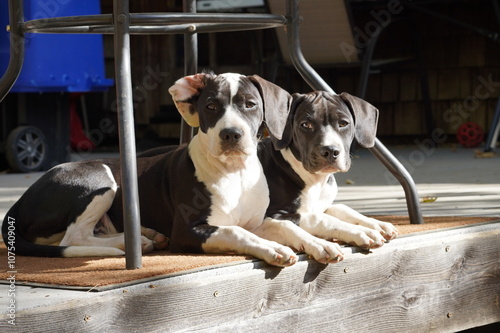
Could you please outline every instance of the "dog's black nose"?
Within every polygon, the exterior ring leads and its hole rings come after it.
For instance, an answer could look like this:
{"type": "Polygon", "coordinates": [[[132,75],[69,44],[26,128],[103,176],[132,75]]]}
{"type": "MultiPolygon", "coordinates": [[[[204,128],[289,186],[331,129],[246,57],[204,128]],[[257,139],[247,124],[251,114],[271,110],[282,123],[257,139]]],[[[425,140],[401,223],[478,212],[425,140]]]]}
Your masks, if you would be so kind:
{"type": "Polygon", "coordinates": [[[321,156],[328,160],[332,161],[336,159],[340,154],[340,149],[334,146],[322,146],[320,152],[321,156]]]}
{"type": "Polygon", "coordinates": [[[236,128],[232,127],[234,128],[228,128],[221,130],[220,134],[219,135],[223,142],[233,143],[237,142],[242,138],[243,134],[243,133],[240,129],[236,128]]]}

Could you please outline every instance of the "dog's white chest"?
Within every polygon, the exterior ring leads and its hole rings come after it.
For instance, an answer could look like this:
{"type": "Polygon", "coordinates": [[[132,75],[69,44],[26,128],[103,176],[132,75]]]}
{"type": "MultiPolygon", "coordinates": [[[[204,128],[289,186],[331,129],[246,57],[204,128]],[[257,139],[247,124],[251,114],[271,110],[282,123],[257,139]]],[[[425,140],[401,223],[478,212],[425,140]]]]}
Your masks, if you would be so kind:
{"type": "Polygon", "coordinates": [[[215,225],[238,225],[246,229],[251,230],[262,223],[266,209],[269,203],[269,196],[268,187],[260,164],[259,164],[241,171],[229,174],[215,182],[207,186],[209,191],[212,195],[212,211],[209,219],[209,223],[215,225]]]}
{"type": "Polygon", "coordinates": [[[248,156],[244,163],[244,167],[236,167],[231,170],[227,166],[213,160],[208,164],[202,154],[195,153],[196,147],[190,153],[196,168],[196,176],[199,181],[204,183],[211,196],[211,210],[208,219],[208,224],[221,226],[226,225],[236,225],[251,230],[261,224],[264,218],[265,212],[269,204],[269,191],[262,167],[256,155],[248,156]]]}
{"type": "Polygon", "coordinates": [[[332,174],[330,180],[326,179],[324,182],[320,182],[314,183],[310,185],[306,185],[300,196],[300,207],[298,213],[312,212],[319,213],[323,213],[332,204],[336,197],[338,191],[335,179],[332,174]]]}

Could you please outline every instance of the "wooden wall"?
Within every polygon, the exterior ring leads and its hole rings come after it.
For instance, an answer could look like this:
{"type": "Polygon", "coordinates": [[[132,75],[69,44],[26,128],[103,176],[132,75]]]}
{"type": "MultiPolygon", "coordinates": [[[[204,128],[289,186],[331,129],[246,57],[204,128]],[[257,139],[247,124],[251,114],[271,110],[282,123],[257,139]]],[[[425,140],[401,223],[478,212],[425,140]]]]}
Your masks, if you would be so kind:
{"type": "MultiPolygon", "coordinates": [[[[421,38],[423,57],[428,78],[430,96],[432,101],[434,128],[438,128],[449,134],[454,134],[458,126],[467,121],[476,122],[487,131],[491,123],[494,111],[500,92],[500,43],[481,35],[447,22],[405,7],[401,14],[392,18],[402,17],[407,23],[412,22],[421,38]]],[[[427,130],[424,121],[419,78],[413,67],[409,65],[370,76],[366,99],[381,109],[379,135],[388,136],[425,135],[427,130]]],[[[447,1],[428,5],[429,9],[468,24],[495,32],[500,32],[500,23],[496,20],[493,8],[490,1],[447,1]]],[[[409,34],[412,30],[398,22],[392,23],[381,36],[375,54],[375,58],[389,58],[403,56],[411,56],[415,54],[409,34]]],[[[334,82],[349,91],[355,91],[357,82],[356,72],[340,73],[334,82]]],[[[360,29],[364,29],[367,23],[374,20],[373,12],[353,12],[354,20],[360,29]]],[[[375,9],[375,13],[388,8],[379,7],[375,9]]]]}

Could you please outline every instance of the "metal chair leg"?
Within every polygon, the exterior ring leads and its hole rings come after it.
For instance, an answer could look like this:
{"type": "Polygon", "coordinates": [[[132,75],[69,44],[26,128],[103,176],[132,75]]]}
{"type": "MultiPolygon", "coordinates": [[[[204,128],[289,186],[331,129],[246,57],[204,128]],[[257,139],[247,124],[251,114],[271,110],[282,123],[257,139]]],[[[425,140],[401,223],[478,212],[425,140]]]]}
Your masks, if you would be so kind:
{"type": "Polygon", "coordinates": [[[499,98],[497,103],[495,112],[492,123],[491,122],[491,127],[489,130],[487,138],[484,149],[485,152],[493,151],[495,149],[497,142],[499,138],[500,130],[500,98],[499,98]]]}
{"type": "Polygon", "coordinates": [[[133,109],[131,76],[130,57],[130,42],[129,27],[130,21],[128,0],[114,0],[113,6],[114,26],[114,44],[117,100],[117,105],[119,125],[119,138],[122,193],[124,226],[126,254],[126,269],[137,269],[142,267],[141,233],[136,158],[135,135],[133,109]]]}
{"type": "MultiPolygon", "coordinates": [[[[198,51],[197,34],[194,32],[189,32],[184,34],[184,69],[185,75],[191,75],[197,73],[198,56],[198,51]]],[[[192,137],[194,132],[193,128],[186,123],[182,118],[181,120],[180,144],[189,143],[192,137]]],[[[183,0],[183,12],[188,13],[196,13],[196,0],[183,0]]]]}
{"type": "Polygon", "coordinates": [[[410,174],[391,152],[377,139],[376,139],[374,147],[370,149],[371,153],[393,174],[400,183],[405,193],[407,207],[411,224],[423,224],[424,222],[420,207],[420,202],[414,181],[410,174]]]}

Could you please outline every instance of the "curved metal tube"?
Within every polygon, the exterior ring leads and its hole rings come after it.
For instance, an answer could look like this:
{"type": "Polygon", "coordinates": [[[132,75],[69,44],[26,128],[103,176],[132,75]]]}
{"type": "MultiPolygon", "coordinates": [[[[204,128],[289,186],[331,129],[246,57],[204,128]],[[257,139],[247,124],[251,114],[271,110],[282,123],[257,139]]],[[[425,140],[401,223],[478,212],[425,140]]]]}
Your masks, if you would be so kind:
{"type": "Polygon", "coordinates": [[[384,165],[399,182],[403,188],[405,194],[410,223],[413,224],[424,224],[422,213],[421,211],[419,198],[414,181],[410,174],[394,155],[376,138],[374,147],[370,148],[370,152],[384,165]]]}
{"type": "Polygon", "coordinates": [[[95,15],[69,16],[38,19],[32,20],[25,22],[24,27],[24,33],[31,33],[44,32],[44,28],[66,28],[82,26],[102,26],[106,25],[112,27],[113,27],[113,14],[97,14],[95,15]]]}
{"type": "Polygon", "coordinates": [[[286,4],[287,26],[287,41],[289,48],[289,52],[292,63],[309,86],[316,90],[321,90],[336,93],[317,73],[309,64],[305,59],[302,53],[300,45],[299,30],[300,18],[298,14],[298,0],[287,0],[286,4]]]}
{"type": "MultiPolygon", "coordinates": [[[[178,13],[130,13],[130,34],[173,33],[184,33],[186,28],[192,26],[196,27],[197,32],[209,32],[234,31],[272,28],[286,24],[286,18],[280,15],[266,14],[212,14],[178,13]]],[[[51,18],[32,20],[24,23],[24,33],[106,33],[110,34],[114,33],[113,19],[111,14],[76,16],[51,18]]]]}
{"type": "Polygon", "coordinates": [[[22,6],[19,1],[13,0],[9,0],[9,6],[10,42],[10,57],[8,66],[6,71],[0,79],[0,102],[4,99],[16,81],[21,71],[24,60],[25,47],[24,34],[22,29],[23,17],[24,15],[22,6]]]}
{"type": "Polygon", "coordinates": [[[140,24],[163,25],[196,23],[227,23],[234,24],[247,23],[273,25],[276,26],[285,24],[286,20],[283,16],[272,14],[249,14],[227,13],[217,14],[219,13],[133,13],[131,16],[131,25],[140,24]]]}
{"type": "MultiPolygon", "coordinates": [[[[236,27],[234,24],[218,23],[198,23],[194,24],[187,24],[155,26],[147,25],[143,25],[131,26],[129,30],[131,35],[148,35],[171,34],[182,34],[188,32],[192,33],[194,30],[198,33],[223,32],[237,31],[254,30],[272,28],[276,26],[265,25],[256,23],[239,23],[236,27]]],[[[104,25],[77,25],[79,26],[67,27],[53,27],[40,29],[36,28],[30,28],[29,32],[38,33],[74,34],[114,34],[114,29],[112,26],[104,25]]]]}

